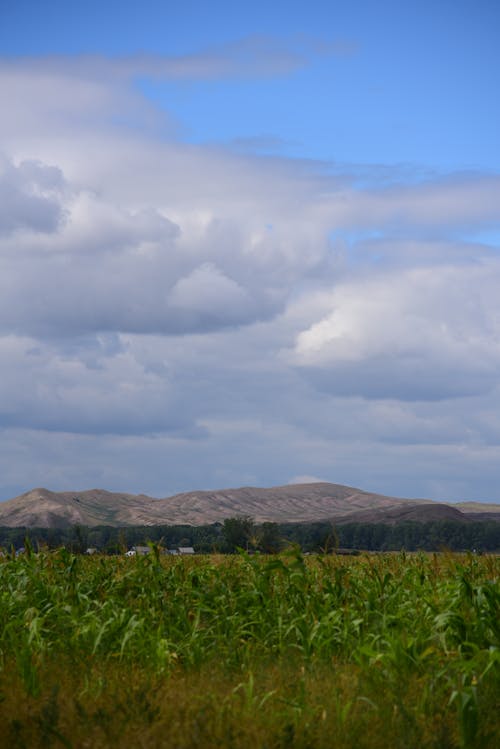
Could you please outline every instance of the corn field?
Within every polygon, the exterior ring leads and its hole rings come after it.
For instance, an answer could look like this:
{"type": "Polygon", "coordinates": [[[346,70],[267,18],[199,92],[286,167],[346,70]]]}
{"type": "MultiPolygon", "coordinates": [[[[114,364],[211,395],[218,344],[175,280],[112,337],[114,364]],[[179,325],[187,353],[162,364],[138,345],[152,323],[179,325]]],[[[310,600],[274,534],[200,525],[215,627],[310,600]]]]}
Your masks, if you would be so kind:
{"type": "Polygon", "coordinates": [[[275,748],[372,747],[493,749],[500,746],[500,558],[488,555],[400,554],[363,555],[358,557],[306,556],[295,550],[278,556],[248,555],[166,558],[155,545],[149,555],[135,558],[81,557],[62,550],[0,559],[0,746],[13,747],[194,747],[275,748]]]}

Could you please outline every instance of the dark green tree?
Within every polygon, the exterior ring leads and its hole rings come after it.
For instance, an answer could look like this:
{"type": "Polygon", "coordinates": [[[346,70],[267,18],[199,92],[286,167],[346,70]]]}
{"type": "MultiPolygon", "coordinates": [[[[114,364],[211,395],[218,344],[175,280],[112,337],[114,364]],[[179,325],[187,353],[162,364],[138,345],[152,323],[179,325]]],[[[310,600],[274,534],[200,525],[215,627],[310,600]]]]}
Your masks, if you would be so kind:
{"type": "Polygon", "coordinates": [[[255,534],[255,525],[253,519],[249,516],[240,516],[226,519],[223,524],[222,533],[225,546],[228,551],[233,552],[239,548],[248,549],[248,545],[255,534]]]}
{"type": "Polygon", "coordinates": [[[269,554],[277,553],[282,548],[282,541],[279,527],[277,523],[271,522],[265,522],[260,527],[258,531],[258,548],[263,552],[269,554]]]}

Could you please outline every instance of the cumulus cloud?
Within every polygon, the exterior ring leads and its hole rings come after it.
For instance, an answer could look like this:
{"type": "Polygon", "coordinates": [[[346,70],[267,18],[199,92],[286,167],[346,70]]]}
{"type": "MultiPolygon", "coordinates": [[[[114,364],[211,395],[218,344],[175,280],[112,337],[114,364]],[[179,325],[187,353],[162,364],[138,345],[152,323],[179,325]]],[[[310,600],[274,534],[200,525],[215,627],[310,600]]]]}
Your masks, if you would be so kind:
{"type": "MultiPolygon", "coordinates": [[[[68,180],[68,191],[57,208],[66,220],[47,237],[27,223],[22,236],[0,240],[3,272],[0,281],[0,325],[4,332],[14,331],[24,335],[62,336],[106,331],[178,334],[245,324],[277,314],[285,304],[290,284],[321,264],[328,243],[319,226],[311,230],[306,217],[289,218],[287,205],[266,202],[266,195],[253,197],[248,185],[227,195],[226,204],[221,206],[219,194],[230,172],[245,165],[221,159],[219,173],[209,171],[210,163],[198,165],[197,177],[215,185],[215,194],[185,196],[176,194],[177,179],[171,168],[170,149],[158,155],[158,166],[152,176],[157,182],[154,200],[134,186],[132,168],[126,194],[114,195],[114,174],[110,172],[110,185],[101,186],[99,193],[68,180]],[[277,222],[272,229],[264,223],[266,214],[277,222]],[[318,241],[307,247],[313,237],[318,241]]],[[[192,153],[180,160],[187,169],[192,168],[192,153]]],[[[283,175],[272,175],[277,187],[285,185],[283,175]]],[[[140,184],[144,171],[136,173],[140,184]]],[[[116,155],[119,169],[121,153],[116,155]]]]}
{"type": "Polygon", "coordinates": [[[409,234],[416,239],[422,235],[429,237],[441,237],[444,232],[456,234],[477,226],[500,226],[500,217],[498,207],[500,203],[500,175],[468,174],[458,174],[410,184],[401,184],[358,190],[348,189],[331,196],[324,208],[331,211],[332,219],[336,227],[355,229],[359,232],[365,230],[381,230],[393,236],[404,236],[409,234]]]}
{"type": "Polygon", "coordinates": [[[11,160],[0,154],[0,236],[8,235],[17,230],[30,230],[34,232],[54,233],[62,221],[64,214],[60,200],[60,194],[64,186],[62,175],[58,168],[45,165],[34,160],[28,161],[23,161],[18,165],[14,165],[11,160]]]}
{"type": "Polygon", "coordinates": [[[4,428],[24,428],[84,434],[136,434],[166,432],[195,439],[204,433],[195,423],[192,409],[188,402],[183,402],[180,391],[175,387],[165,370],[158,372],[146,368],[123,341],[109,340],[101,336],[75,348],[41,344],[25,338],[8,336],[0,338],[0,366],[5,374],[0,384],[0,419],[4,428]]]}
{"type": "Polygon", "coordinates": [[[174,314],[184,321],[185,327],[190,327],[188,320],[192,320],[191,326],[202,326],[207,329],[232,324],[243,324],[250,318],[259,314],[258,310],[252,310],[253,304],[247,292],[237,283],[225,275],[213,263],[205,263],[192,271],[189,275],[178,280],[173,287],[168,297],[168,305],[174,314]]]}
{"type": "Polygon", "coordinates": [[[315,381],[332,392],[345,395],[363,395],[369,398],[394,398],[414,400],[431,400],[475,394],[490,390],[497,384],[500,361],[500,303],[497,292],[500,279],[500,264],[495,260],[488,263],[456,267],[450,266],[399,270],[341,284],[324,298],[325,314],[297,336],[292,356],[294,363],[308,370],[315,381]]]}
{"type": "Polygon", "coordinates": [[[0,327],[5,332],[56,337],[102,331],[181,334],[247,324],[271,317],[283,310],[292,286],[306,274],[318,272],[329,251],[328,220],[316,219],[315,184],[319,181],[309,165],[294,166],[285,160],[257,160],[212,148],[195,147],[145,138],[136,139],[104,130],[98,138],[81,123],[76,133],[66,127],[62,136],[54,137],[51,126],[35,145],[27,137],[13,134],[11,173],[25,169],[24,151],[36,156],[39,183],[42,175],[57,175],[65,187],[56,194],[35,197],[47,201],[43,217],[52,234],[43,236],[23,208],[24,232],[13,241],[8,235],[13,217],[6,217],[0,245],[2,264],[0,307],[0,327]]]}
{"type": "MultiPolygon", "coordinates": [[[[457,479],[447,493],[468,487],[479,463],[490,478],[498,468],[500,343],[499,264],[496,249],[465,241],[463,232],[487,230],[499,225],[499,175],[464,174],[408,179],[396,169],[392,179],[363,183],[356,169],[240,153],[228,146],[190,146],[177,138],[169,116],[160,113],[129,83],[133,75],[196,76],[202,58],[182,61],[157,59],[46,61],[4,62],[0,66],[0,96],[10,103],[0,121],[0,135],[5,153],[0,169],[0,414],[6,432],[0,433],[8,485],[52,483],[54,488],[87,483],[81,461],[92,465],[96,483],[126,489],[161,494],[197,487],[282,483],[292,476],[333,480],[395,494],[404,472],[418,480],[413,495],[439,490],[440,460],[457,479]],[[36,454],[29,480],[24,466],[36,454]],[[53,469],[60,454],[69,465],[53,469]]],[[[259,44],[226,51],[208,74],[258,74],[259,44]]],[[[288,69],[299,63],[269,53],[259,74],[288,69]]]]}
{"type": "MultiPolygon", "coordinates": [[[[135,129],[174,138],[181,127],[175,117],[159,110],[143,97],[137,84],[139,80],[175,81],[265,78],[269,76],[285,76],[308,65],[318,56],[342,55],[343,44],[325,44],[308,38],[284,40],[258,35],[245,38],[197,53],[175,56],[140,53],[124,56],[87,55],[27,57],[20,58],[0,57],[0,94],[4,103],[0,128],[2,142],[18,142],[21,136],[25,146],[32,140],[40,145],[39,133],[43,139],[59,138],[72,129],[72,159],[86,161],[96,144],[74,144],[78,132],[113,133],[135,129]]],[[[64,147],[59,143],[59,154],[64,147]]]]}

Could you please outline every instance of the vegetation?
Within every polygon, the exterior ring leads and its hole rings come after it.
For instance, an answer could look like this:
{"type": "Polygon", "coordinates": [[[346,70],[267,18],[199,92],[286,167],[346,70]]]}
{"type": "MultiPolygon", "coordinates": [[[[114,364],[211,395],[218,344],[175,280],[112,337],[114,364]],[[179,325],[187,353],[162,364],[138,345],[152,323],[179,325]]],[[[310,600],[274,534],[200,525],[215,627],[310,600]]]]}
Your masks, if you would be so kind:
{"type": "Polygon", "coordinates": [[[496,521],[469,521],[465,522],[444,520],[421,523],[405,522],[393,526],[373,523],[352,523],[334,526],[329,522],[275,524],[270,522],[257,525],[251,518],[244,516],[205,526],[131,526],[120,528],[105,526],[92,527],[76,526],[69,528],[22,528],[0,527],[0,547],[7,549],[24,547],[25,536],[29,536],[34,547],[56,548],[63,546],[76,553],[83,552],[89,547],[113,554],[122,552],[134,545],[144,544],[150,541],[161,543],[164,547],[191,546],[200,552],[234,553],[238,548],[274,553],[291,544],[298,544],[303,551],[318,552],[337,548],[382,551],[442,550],[487,552],[500,550],[500,523],[496,521]]]}
{"type": "Polygon", "coordinates": [[[5,747],[201,747],[267,748],[312,747],[483,749],[499,746],[500,644],[500,565],[498,556],[408,553],[349,556],[324,555],[304,557],[297,548],[281,555],[163,557],[155,545],[146,557],[77,556],[63,548],[55,552],[4,556],[0,561],[0,722],[5,747]]]}

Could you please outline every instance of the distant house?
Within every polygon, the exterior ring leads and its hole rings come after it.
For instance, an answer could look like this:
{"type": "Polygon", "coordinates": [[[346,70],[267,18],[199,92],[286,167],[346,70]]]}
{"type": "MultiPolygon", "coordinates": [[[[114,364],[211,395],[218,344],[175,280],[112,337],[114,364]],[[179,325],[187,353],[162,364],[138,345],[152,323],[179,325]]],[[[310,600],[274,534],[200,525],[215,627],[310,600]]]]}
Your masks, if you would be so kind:
{"type": "Polygon", "coordinates": [[[149,546],[134,546],[126,552],[125,551],[125,556],[131,557],[136,555],[143,556],[149,554],[151,550],[149,546]]]}
{"type": "Polygon", "coordinates": [[[150,553],[151,549],[149,546],[135,546],[131,548],[136,552],[137,555],[146,555],[150,553]]]}
{"type": "MultiPolygon", "coordinates": [[[[193,547],[178,547],[173,549],[165,549],[162,553],[169,555],[191,555],[196,553],[193,547]]],[[[125,553],[126,556],[145,555],[149,554],[152,549],[148,546],[135,546],[125,553]]]]}

